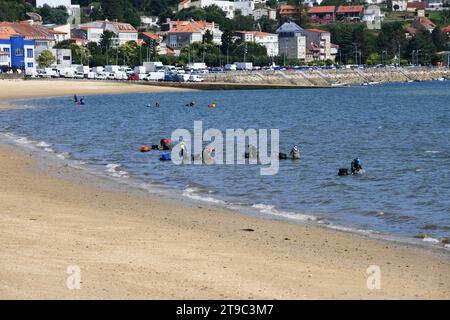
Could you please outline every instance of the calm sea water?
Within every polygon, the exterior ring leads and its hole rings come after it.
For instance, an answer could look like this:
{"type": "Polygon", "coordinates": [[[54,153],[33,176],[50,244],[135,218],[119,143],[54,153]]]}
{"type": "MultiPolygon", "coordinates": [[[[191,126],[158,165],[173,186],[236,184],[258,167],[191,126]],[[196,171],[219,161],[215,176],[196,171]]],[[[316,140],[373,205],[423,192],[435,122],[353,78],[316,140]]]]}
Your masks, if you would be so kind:
{"type": "Polygon", "coordinates": [[[87,106],[75,106],[68,97],[22,101],[15,103],[37,107],[26,110],[0,111],[0,131],[31,140],[46,151],[84,161],[86,166],[125,181],[142,182],[149,186],[160,184],[182,190],[184,196],[199,200],[252,208],[266,214],[302,220],[306,214],[333,224],[409,236],[424,233],[437,237],[450,236],[450,82],[431,82],[427,83],[394,84],[346,89],[235,91],[217,91],[147,94],[105,95],[87,97],[87,106]],[[280,128],[280,150],[286,152],[295,144],[299,144],[302,152],[302,161],[281,161],[279,174],[272,176],[261,176],[259,166],[193,166],[177,166],[169,162],[159,162],[159,152],[139,153],[140,144],[157,144],[161,138],[170,136],[174,129],[186,128],[192,131],[194,120],[203,120],[203,128],[280,128]],[[337,177],[339,167],[349,167],[354,156],[362,159],[366,173],[358,176],[337,177]],[[161,108],[146,108],[147,104],[152,104],[160,100],[161,108]],[[184,106],[193,99],[198,103],[193,109],[184,106]],[[217,109],[207,109],[207,103],[217,102],[217,109]]]}

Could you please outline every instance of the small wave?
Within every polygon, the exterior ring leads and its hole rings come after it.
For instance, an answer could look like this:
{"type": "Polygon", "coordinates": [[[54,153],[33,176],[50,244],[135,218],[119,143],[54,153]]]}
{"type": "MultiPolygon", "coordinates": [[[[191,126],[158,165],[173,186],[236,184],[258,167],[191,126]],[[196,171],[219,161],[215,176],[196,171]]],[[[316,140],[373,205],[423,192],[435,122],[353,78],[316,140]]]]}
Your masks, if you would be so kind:
{"type": "Polygon", "coordinates": [[[225,202],[221,200],[210,197],[205,197],[198,194],[198,193],[202,193],[201,188],[191,187],[187,187],[183,192],[183,196],[187,197],[191,199],[196,200],[213,203],[220,204],[225,204],[225,202]]]}
{"type": "Polygon", "coordinates": [[[45,151],[49,153],[54,153],[54,150],[51,148],[44,148],[44,152],[45,151]]]}
{"type": "Polygon", "coordinates": [[[115,164],[114,163],[110,164],[107,164],[106,167],[106,172],[108,172],[111,176],[121,178],[129,178],[129,174],[128,172],[123,170],[119,170],[119,168],[123,165],[119,164],[115,164]]]}
{"type": "Polygon", "coordinates": [[[51,147],[51,144],[48,143],[44,141],[39,142],[36,146],[38,147],[47,148],[51,147]]]}
{"type": "Polygon", "coordinates": [[[424,152],[427,153],[432,154],[436,154],[440,153],[440,151],[428,150],[424,152]]]}
{"type": "Polygon", "coordinates": [[[423,238],[423,241],[426,242],[435,243],[439,243],[439,240],[431,237],[427,237],[423,238]]]}
{"type": "Polygon", "coordinates": [[[70,153],[68,152],[62,152],[64,153],[60,153],[56,155],[59,158],[65,160],[70,158],[70,153]]]}
{"type": "Polygon", "coordinates": [[[257,204],[255,204],[251,207],[260,211],[261,213],[271,215],[278,216],[294,220],[305,221],[317,221],[318,219],[317,217],[293,212],[283,211],[277,210],[275,206],[273,205],[257,204]]]}

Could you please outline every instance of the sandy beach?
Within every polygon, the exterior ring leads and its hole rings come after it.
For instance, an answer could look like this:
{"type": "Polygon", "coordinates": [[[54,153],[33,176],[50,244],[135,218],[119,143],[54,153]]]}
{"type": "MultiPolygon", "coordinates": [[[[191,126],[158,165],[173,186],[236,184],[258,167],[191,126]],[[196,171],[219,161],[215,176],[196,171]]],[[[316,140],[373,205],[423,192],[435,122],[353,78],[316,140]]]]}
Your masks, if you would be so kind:
{"type": "MultiPolygon", "coordinates": [[[[0,299],[293,299],[450,299],[450,253],[446,251],[367,238],[362,236],[318,227],[257,218],[218,208],[166,200],[126,190],[111,190],[96,186],[92,181],[68,167],[42,162],[32,153],[17,150],[8,145],[0,144],[0,299]],[[377,265],[381,272],[381,289],[367,288],[367,267],[377,265]],[[78,266],[81,272],[81,289],[69,289],[67,283],[69,266],[78,266]]],[[[172,91],[181,89],[109,83],[44,81],[0,81],[0,101],[31,97],[82,94],[158,91],[172,91]]]]}
{"type": "Polygon", "coordinates": [[[130,84],[121,82],[91,81],[61,80],[0,80],[0,110],[10,107],[1,103],[2,100],[21,99],[40,97],[57,96],[71,96],[75,94],[80,95],[105,94],[120,93],[155,92],[189,91],[193,89],[156,86],[147,86],[136,84],[130,84]]]}

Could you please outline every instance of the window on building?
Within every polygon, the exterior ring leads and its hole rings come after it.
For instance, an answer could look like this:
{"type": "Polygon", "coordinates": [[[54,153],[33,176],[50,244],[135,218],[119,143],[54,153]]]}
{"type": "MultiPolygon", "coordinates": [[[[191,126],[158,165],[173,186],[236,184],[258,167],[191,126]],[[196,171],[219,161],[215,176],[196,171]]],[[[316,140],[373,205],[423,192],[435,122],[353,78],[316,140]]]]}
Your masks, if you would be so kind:
{"type": "Polygon", "coordinates": [[[27,67],[29,68],[33,68],[33,63],[27,63],[27,67]]]}
{"type": "Polygon", "coordinates": [[[65,61],[71,60],[71,57],[69,56],[63,56],[63,60],[67,60],[65,61]]]}
{"type": "Polygon", "coordinates": [[[33,49],[27,49],[27,58],[33,58],[34,54],[33,51],[33,49]]]}
{"type": "Polygon", "coordinates": [[[23,49],[19,48],[18,47],[15,51],[15,55],[18,56],[23,56],[23,49]]]}

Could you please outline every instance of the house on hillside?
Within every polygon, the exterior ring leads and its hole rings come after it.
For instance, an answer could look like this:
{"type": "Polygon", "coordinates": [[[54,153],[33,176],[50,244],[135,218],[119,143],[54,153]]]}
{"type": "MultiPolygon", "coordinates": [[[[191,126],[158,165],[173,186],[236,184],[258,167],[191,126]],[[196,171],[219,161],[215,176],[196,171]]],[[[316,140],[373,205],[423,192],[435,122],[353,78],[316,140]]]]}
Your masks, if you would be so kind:
{"type": "Polygon", "coordinates": [[[426,17],[420,17],[415,19],[414,19],[411,24],[411,28],[412,27],[416,29],[425,29],[429,31],[430,33],[434,30],[436,26],[431,20],[426,17]]]}
{"type": "Polygon", "coordinates": [[[335,14],[336,8],[335,6],[316,6],[308,9],[308,15],[311,23],[314,24],[323,24],[335,22],[336,18],[335,14]]]}
{"type": "Polygon", "coordinates": [[[100,20],[81,24],[78,28],[72,29],[71,34],[72,38],[86,39],[89,42],[94,42],[99,43],[101,39],[102,34],[106,31],[110,31],[115,34],[114,45],[121,45],[127,42],[132,41],[138,41],[138,33],[136,29],[130,24],[113,21],[106,20],[102,21],[100,20]]]}
{"type": "Polygon", "coordinates": [[[266,47],[268,56],[278,56],[278,35],[270,33],[255,31],[236,31],[235,33],[242,41],[249,42],[253,42],[261,45],[266,47]]]}
{"type": "Polygon", "coordinates": [[[344,21],[358,22],[361,21],[364,13],[364,6],[362,5],[356,5],[354,6],[339,6],[336,11],[336,14],[337,20],[344,21]]]}
{"type": "Polygon", "coordinates": [[[368,29],[371,30],[377,30],[381,29],[381,24],[385,17],[384,13],[382,13],[380,7],[376,5],[370,5],[365,11],[362,19],[366,24],[368,29]]]}

